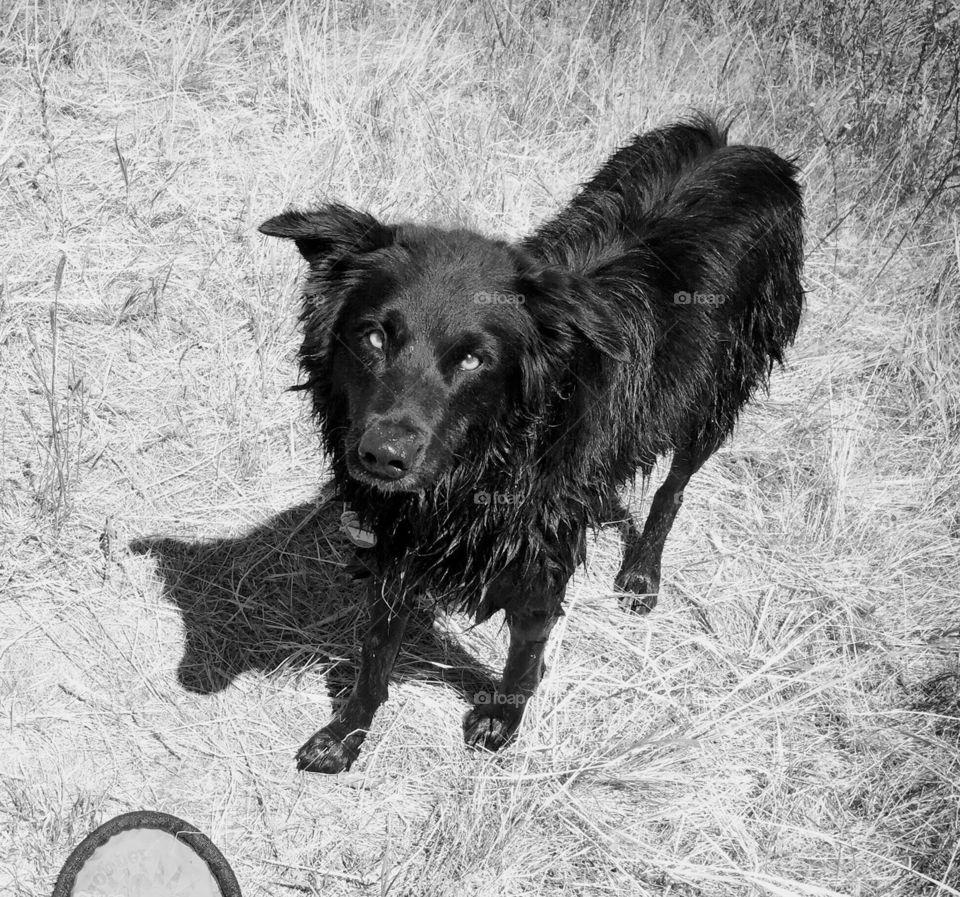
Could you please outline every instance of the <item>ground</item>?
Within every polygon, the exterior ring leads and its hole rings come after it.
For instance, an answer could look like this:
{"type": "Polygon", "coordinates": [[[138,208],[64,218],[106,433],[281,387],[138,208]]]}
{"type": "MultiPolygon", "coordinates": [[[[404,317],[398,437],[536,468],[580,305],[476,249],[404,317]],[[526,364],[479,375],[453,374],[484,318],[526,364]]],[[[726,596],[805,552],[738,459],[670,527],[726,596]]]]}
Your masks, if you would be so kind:
{"type": "MultiPolygon", "coordinates": [[[[154,808],[184,817],[208,833],[230,859],[246,895],[375,893],[399,895],[960,895],[960,624],[960,335],[956,185],[958,15],[945,5],[712,2],[478,3],[33,2],[14,0],[0,10],[0,689],[0,893],[47,894],[67,853],[94,825],[129,809],[154,808]],[[473,629],[461,618],[419,621],[359,763],[337,778],[296,773],[292,757],[351,679],[360,618],[337,508],[320,499],[326,466],[296,381],[297,253],[256,233],[259,222],[289,205],[336,199],[391,216],[460,224],[517,237],[558,208],[611,150],[633,134],[694,109],[736,114],[731,137],[798,157],[808,201],[805,317],[796,345],[728,443],[693,480],[665,554],[660,604],[648,618],[623,614],[611,589],[620,550],[613,530],[593,541],[547,655],[548,673],[514,746],[496,757],[464,749],[460,721],[475,691],[489,687],[504,656],[499,619],[473,629]]],[[[640,514],[650,493],[639,485],[630,500],[640,514]]]]}

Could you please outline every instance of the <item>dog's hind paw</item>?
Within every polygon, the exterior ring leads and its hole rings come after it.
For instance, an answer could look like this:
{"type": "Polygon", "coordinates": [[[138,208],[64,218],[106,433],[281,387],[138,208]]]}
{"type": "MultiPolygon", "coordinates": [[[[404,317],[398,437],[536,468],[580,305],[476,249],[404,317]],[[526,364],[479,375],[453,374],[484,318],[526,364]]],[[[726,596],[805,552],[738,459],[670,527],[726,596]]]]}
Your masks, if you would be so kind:
{"type": "Polygon", "coordinates": [[[464,718],[463,726],[465,743],[469,747],[492,752],[498,751],[512,741],[519,726],[520,719],[511,716],[505,717],[490,715],[489,710],[475,707],[468,711],[464,718]]]}
{"type": "Polygon", "coordinates": [[[333,774],[348,770],[358,755],[358,748],[354,748],[346,744],[326,729],[321,729],[310,738],[299,750],[296,756],[297,770],[333,774]]]}
{"type": "Polygon", "coordinates": [[[659,587],[659,577],[653,574],[629,571],[620,572],[615,579],[615,588],[622,594],[618,595],[618,603],[625,611],[640,615],[648,614],[654,609],[657,603],[659,587]]]}

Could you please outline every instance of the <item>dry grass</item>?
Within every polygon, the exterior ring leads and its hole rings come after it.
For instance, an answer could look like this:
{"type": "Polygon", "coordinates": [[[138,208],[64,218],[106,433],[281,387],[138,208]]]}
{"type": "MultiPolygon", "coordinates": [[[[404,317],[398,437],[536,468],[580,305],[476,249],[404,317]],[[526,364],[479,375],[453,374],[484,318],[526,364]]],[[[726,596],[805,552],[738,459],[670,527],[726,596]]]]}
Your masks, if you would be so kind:
{"type": "Polygon", "coordinates": [[[958,321],[957,108],[958,16],[945,4],[784,2],[750,8],[711,0],[577,3],[216,3],[12,0],[0,8],[0,685],[4,708],[0,743],[0,893],[46,894],[66,853],[93,824],[133,807],[164,809],[205,828],[233,861],[245,893],[443,895],[960,895],[960,625],[960,325],[958,321]],[[739,111],[734,135],[801,155],[809,200],[808,313],[787,369],[745,417],[736,437],[695,479],[666,553],[661,604],[649,619],[626,619],[608,593],[619,552],[612,532],[600,535],[569,593],[569,612],[550,647],[549,672],[517,745],[495,759],[466,754],[459,731],[466,696],[494,676],[504,650],[497,622],[470,631],[463,620],[425,621],[400,658],[394,690],[354,771],[334,779],[296,774],[291,756],[350,678],[358,619],[334,513],[315,501],[324,467],[302,403],[282,389],[294,381],[296,259],[255,234],[256,223],[290,203],[334,197],[389,215],[444,219],[517,235],[554,210],[613,146],[691,106],[739,111]]]}

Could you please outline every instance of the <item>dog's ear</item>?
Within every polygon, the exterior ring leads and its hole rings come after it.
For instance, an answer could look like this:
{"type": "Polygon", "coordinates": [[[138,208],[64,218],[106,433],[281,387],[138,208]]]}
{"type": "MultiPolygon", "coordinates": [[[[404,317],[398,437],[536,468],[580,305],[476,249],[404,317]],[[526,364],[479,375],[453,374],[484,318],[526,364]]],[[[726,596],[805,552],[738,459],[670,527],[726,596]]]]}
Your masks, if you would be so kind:
{"type": "Polygon", "coordinates": [[[306,374],[305,382],[294,388],[311,390],[315,414],[326,421],[336,404],[332,391],[332,369],[337,323],[354,287],[358,285],[358,272],[364,268],[368,278],[375,278],[377,271],[376,251],[394,244],[396,228],[382,224],[372,215],[338,204],[330,204],[307,211],[289,211],[265,221],[258,229],[265,235],[292,239],[311,267],[304,286],[301,318],[305,337],[299,354],[301,368],[306,374]]]}
{"type": "Polygon", "coordinates": [[[303,211],[289,211],[269,219],[259,226],[259,231],[266,235],[294,240],[300,252],[313,268],[336,267],[349,257],[362,255],[391,245],[395,238],[395,228],[384,224],[370,214],[339,204],[328,204],[315,209],[303,211]]]}
{"type": "Polygon", "coordinates": [[[631,357],[626,335],[627,330],[616,311],[610,304],[601,302],[587,279],[566,268],[546,265],[517,250],[514,255],[517,267],[517,289],[524,297],[524,307],[533,320],[541,339],[552,351],[563,357],[585,350],[591,350],[618,362],[628,362],[631,357]]]}

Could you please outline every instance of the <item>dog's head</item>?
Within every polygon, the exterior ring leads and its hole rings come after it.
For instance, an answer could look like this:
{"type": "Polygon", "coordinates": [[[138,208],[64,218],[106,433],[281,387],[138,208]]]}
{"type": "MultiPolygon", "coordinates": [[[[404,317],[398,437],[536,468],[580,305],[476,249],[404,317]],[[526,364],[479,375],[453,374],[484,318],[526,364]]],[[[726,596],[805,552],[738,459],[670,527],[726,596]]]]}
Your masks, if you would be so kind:
{"type": "Polygon", "coordinates": [[[317,412],[328,429],[340,432],[348,473],[355,479],[386,492],[427,490],[449,467],[466,458],[489,430],[523,405],[537,413],[563,369],[583,354],[625,358],[624,332],[587,294],[588,287],[571,272],[542,265],[517,247],[464,230],[445,230],[409,224],[387,226],[370,215],[337,204],[313,210],[280,214],[261,225],[263,234],[292,239],[310,266],[305,289],[303,319],[305,337],[300,356],[317,412]]]}

